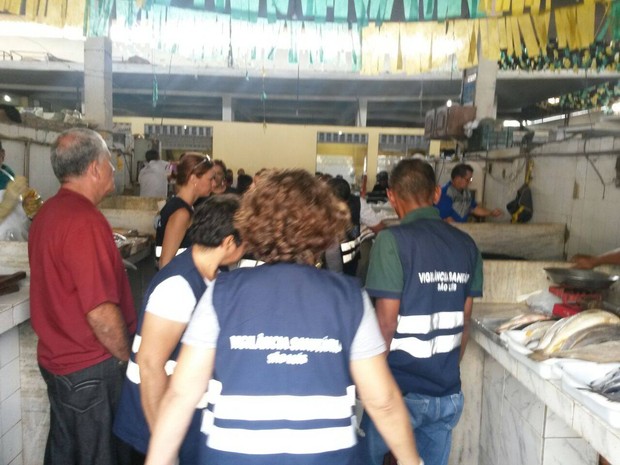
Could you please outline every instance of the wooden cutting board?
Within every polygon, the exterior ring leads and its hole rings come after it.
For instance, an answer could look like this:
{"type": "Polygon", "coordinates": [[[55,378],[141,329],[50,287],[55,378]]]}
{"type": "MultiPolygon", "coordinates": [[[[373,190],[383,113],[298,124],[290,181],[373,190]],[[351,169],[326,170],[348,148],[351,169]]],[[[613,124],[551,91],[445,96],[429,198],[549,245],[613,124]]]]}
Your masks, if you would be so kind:
{"type": "Polygon", "coordinates": [[[19,286],[17,282],[27,277],[26,272],[20,271],[9,275],[0,275],[0,295],[3,295],[19,291],[19,286]]]}

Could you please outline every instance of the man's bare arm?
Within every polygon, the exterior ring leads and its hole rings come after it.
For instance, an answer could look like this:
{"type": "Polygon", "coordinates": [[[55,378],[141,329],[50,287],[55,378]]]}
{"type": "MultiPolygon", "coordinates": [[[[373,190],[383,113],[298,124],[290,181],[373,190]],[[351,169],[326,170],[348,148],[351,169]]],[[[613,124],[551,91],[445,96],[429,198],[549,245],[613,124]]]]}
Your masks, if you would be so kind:
{"type": "Polygon", "coordinates": [[[100,343],[116,358],[123,361],[128,361],[130,354],[130,345],[126,322],[118,306],[110,302],[106,302],[92,309],[87,315],[87,321],[100,343]]]}

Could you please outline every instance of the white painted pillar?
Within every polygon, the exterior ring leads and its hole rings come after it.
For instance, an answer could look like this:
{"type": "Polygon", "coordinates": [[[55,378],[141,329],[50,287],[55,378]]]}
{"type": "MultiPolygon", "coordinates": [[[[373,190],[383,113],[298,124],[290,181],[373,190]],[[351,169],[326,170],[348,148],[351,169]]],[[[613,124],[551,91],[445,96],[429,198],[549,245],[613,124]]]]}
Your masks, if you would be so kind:
{"type": "Polygon", "coordinates": [[[496,90],[496,84],[498,72],[498,65],[496,61],[485,59],[483,58],[479,60],[475,88],[475,97],[474,104],[476,108],[476,119],[480,119],[487,118],[496,119],[497,113],[496,90]]]}
{"type": "Polygon", "coordinates": [[[230,95],[224,95],[222,98],[222,121],[226,121],[230,122],[233,121],[232,100],[232,96],[230,95]]]}
{"type": "Polygon", "coordinates": [[[356,121],[356,126],[361,127],[367,127],[367,117],[368,99],[358,99],[358,111],[356,121]]]}
{"type": "Polygon", "coordinates": [[[112,44],[110,39],[106,37],[87,38],[84,47],[84,111],[86,119],[98,125],[98,130],[111,131],[113,126],[112,118],[113,114],[112,69],[112,44]]]}

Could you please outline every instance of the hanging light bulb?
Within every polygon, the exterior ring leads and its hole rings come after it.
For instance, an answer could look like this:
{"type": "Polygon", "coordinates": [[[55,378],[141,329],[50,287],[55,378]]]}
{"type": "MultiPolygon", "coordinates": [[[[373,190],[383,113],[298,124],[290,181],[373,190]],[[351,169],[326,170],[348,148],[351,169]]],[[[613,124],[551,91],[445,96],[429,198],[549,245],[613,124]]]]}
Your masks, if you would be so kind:
{"type": "Polygon", "coordinates": [[[449,109],[452,105],[452,100],[450,99],[448,99],[446,103],[446,105],[449,109]]]}
{"type": "Polygon", "coordinates": [[[12,98],[7,94],[6,93],[3,97],[3,100],[8,103],[12,101],[12,98]]]}

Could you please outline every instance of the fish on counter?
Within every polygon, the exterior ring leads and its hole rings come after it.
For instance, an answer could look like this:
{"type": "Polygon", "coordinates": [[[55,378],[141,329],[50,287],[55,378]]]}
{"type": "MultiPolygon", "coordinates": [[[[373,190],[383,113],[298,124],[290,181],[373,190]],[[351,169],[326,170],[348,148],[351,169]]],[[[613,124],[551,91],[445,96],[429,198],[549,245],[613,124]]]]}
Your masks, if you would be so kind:
{"type": "Polygon", "coordinates": [[[579,347],[567,350],[559,351],[549,354],[547,358],[558,358],[575,359],[594,362],[597,363],[620,363],[620,340],[615,340],[613,341],[609,341],[598,344],[593,344],[579,347]]]}
{"type": "Polygon", "coordinates": [[[576,333],[585,329],[604,324],[620,324],[620,317],[608,311],[597,309],[592,309],[581,312],[569,317],[563,318],[550,327],[541,340],[535,351],[528,356],[533,360],[540,361],[548,359],[550,355],[561,350],[564,343],[576,333]]]}
{"type": "Polygon", "coordinates": [[[554,317],[552,315],[548,314],[533,312],[529,312],[520,314],[512,318],[501,325],[496,329],[496,333],[501,333],[505,331],[511,330],[520,329],[533,323],[539,321],[550,320],[554,317]]]}
{"type": "Polygon", "coordinates": [[[530,349],[537,347],[541,339],[550,328],[552,326],[556,323],[557,320],[542,320],[531,324],[522,329],[524,337],[523,342],[522,340],[523,345],[530,349]]]}
{"type": "Polygon", "coordinates": [[[620,340],[620,324],[610,323],[612,324],[602,324],[587,328],[584,329],[575,333],[564,342],[559,350],[568,350],[589,345],[602,343],[607,341],[620,340]]]}
{"type": "Polygon", "coordinates": [[[592,391],[604,396],[608,399],[615,402],[620,402],[620,367],[612,370],[602,377],[591,382],[590,387],[592,391]]]}

